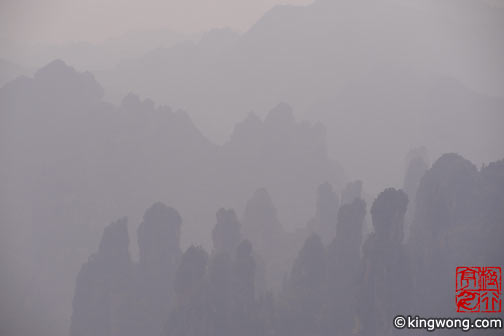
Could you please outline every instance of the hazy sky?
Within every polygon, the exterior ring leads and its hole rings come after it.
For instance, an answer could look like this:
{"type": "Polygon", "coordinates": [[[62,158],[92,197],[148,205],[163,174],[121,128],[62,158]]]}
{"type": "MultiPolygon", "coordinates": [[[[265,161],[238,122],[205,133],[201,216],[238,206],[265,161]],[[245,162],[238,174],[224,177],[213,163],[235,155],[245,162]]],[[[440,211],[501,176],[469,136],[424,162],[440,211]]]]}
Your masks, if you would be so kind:
{"type": "Polygon", "coordinates": [[[125,0],[0,0],[0,37],[14,40],[58,43],[72,41],[79,41],[98,42],[107,38],[120,35],[129,31],[159,29],[169,28],[181,32],[198,32],[217,27],[227,26],[239,31],[244,31],[273,6],[279,4],[291,4],[302,5],[310,3],[314,0],[145,0],[139,1],[125,0]]]}

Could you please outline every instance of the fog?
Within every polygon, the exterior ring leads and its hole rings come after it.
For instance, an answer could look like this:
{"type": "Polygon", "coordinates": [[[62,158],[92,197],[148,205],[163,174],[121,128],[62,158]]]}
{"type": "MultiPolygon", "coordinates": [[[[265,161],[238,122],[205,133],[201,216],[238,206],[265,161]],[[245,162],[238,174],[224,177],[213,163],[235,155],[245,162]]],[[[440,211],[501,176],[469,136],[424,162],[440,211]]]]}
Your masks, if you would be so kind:
{"type": "MultiPolygon", "coordinates": [[[[456,296],[456,266],[502,267],[504,226],[504,5],[502,1],[454,0],[424,1],[417,0],[167,1],[1,1],[0,7],[0,335],[100,336],[133,335],[409,335],[415,331],[393,329],[392,320],[397,314],[430,317],[503,317],[481,309],[478,316],[460,313],[469,307],[456,296]]],[[[460,329],[442,332],[457,335],[460,329]]]]}

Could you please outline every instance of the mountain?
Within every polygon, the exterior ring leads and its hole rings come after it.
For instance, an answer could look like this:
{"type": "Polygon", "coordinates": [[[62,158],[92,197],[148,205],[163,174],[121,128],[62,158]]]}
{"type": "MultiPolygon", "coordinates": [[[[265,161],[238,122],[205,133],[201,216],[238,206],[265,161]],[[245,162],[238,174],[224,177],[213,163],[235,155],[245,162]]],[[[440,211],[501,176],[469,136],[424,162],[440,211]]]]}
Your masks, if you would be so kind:
{"type": "Polygon", "coordinates": [[[77,71],[59,59],[36,71],[33,77],[19,77],[0,88],[0,179],[2,186],[0,205],[2,216],[0,255],[15,255],[6,267],[12,270],[6,293],[15,287],[18,300],[29,302],[29,309],[17,302],[9,306],[5,316],[21,316],[28,320],[20,334],[29,334],[34,330],[43,335],[64,334],[68,324],[73,285],[79,267],[97,244],[104,225],[119,216],[128,216],[133,227],[139,222],[144,208],[159,200],[177,209],[183,218],[182,240],[184,244],[209,244],[215,211],[224,206],[241,211],[250,195],[259,187],[267,188],[277,201],[280,217],[289,229],[302,225],[313,212],[312,200],[317,185],[325,181],[341,186],[344,177],[338,164],[329,159],[325,142],[325,132],[322,126],[296,121],[289,105],[281,104],[269,112],[264,120],[252,116],[238,125],[231,139],[225,145],[216,145],[203,136],[186,112],[156,105],[151,99],[142,99],[131,93],[125,96],[118,106],[103,101],[104,90],[91,73],[77,71]],[[28,316],[42,311],[39,323],[28,316]]]}
{"type": "Polygon", "coordinates": [[[366,179],[375,191],[384,188],[383,180],[393,181],[400,186],[397,158],[420,144],[434,149],[433,155],[455,151],[479,163],[502,156],[503,129],[504,85],[504,69],[501,61],[504,57],[504,9],[484,2],[471,0],[459,1],[447,0],[432,2],[387,0],[381,1],[359,0],[319,1],[305,7],[277,6],[267,13],[248,31],[230,45],[208,51],[207,45],[197,44],[160,49],[145,56],[97,74],[112,99],[132,90],[161,102],[167,102],[190,110],[195,122],[205,134],[221,143],[225,142],[234,125],[252,110],[259,114],[280,101],[287,101],[296,109],[298,117],[321,121],[327,126],[329,154],[344,163],[350,176],[366,179]]]}
{"type": "Polygon", "coordinates": [[[57,58],[62,59],[79,69],[94,70],[110,68],[125,60],[141,57],[147,53],[158,48],[169,47],[184,42],[200,40],[199,34],[185,34],[166,29],[159,30],[133,31],[98,42],[67,42],[58,44],[54,43],[33,43],[14,41],[0,38],[1,57],[10,60],[15,60],[21,65],[35,69],[57,58]]]}
{"type": "Polygon", "coordinates": [[[30,74],[30,70],[22,66],[4,59],[0,59],[0,87],[12,80],[22,75],[26,75],[30,74]]]}

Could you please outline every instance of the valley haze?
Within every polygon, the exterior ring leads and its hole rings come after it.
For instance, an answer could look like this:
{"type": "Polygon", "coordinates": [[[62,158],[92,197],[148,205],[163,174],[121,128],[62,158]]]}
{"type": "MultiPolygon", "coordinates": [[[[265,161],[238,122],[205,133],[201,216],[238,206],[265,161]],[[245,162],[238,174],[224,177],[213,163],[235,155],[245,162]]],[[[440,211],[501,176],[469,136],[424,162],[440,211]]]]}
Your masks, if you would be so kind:
{"type": "Polygon", "coordinates": [[[0,1],[0,335],[103,336],[300,335],[386,335],[407,334],[391,328],[394,313],[444,317],[456,316],[454,274],[457,265],[503,266],[504,205],[504,0],[236,0],[146,1],[0,1]],[[439,285],[428,275],[438,273],[439,285]]]}

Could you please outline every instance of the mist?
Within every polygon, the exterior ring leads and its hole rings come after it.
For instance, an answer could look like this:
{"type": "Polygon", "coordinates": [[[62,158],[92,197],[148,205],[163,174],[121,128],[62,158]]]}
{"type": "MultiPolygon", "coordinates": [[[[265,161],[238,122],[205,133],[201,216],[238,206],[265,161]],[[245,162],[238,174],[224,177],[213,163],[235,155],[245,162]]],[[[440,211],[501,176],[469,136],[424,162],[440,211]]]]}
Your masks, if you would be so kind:
{"type": "MultiPolygon", "coordinates": [[[[0,14],[0,335],[145,336],[258,335],[410,335],[423,331],[395,329],[394,316],[502,318],[500,285],[484,289],[495,298],[471,307],[458,286],[460,266],[483,267],[482,272],[494,272],[503,265],[504,211],[504,6],[502,1],[454,0],[429,1],[411,0],[174,1],[49,1],[2,1],[0,14]]],[[[497,330],[472,330],[469,334],[491,334],[497,330]]],[[[457,335],[458,329],[433,332],[457,335]]]]}

